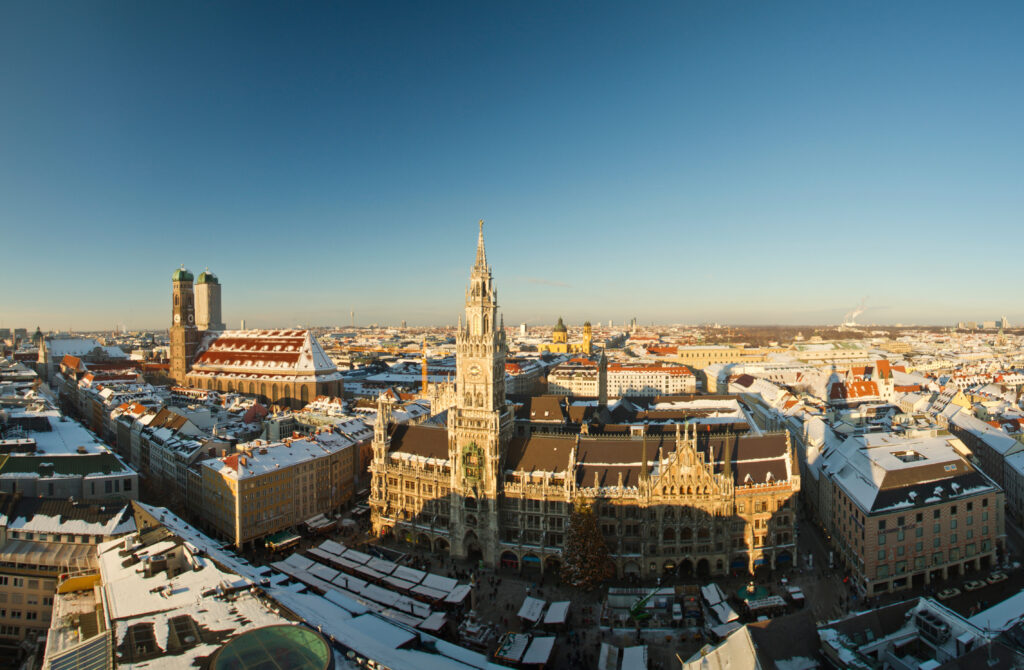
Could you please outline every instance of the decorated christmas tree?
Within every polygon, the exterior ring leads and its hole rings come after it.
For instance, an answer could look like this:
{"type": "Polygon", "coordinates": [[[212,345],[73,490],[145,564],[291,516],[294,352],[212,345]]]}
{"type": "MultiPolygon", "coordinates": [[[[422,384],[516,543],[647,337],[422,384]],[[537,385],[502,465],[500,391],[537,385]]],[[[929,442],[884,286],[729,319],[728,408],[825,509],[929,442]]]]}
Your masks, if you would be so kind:
{"type": "Polygon", "coordinates": [[[592,507],[577,500],[570,518],[563,553],[563,561],[560,578],[566,583],[589,591],[614,575],[614,565],[610,559],[607,545],[601,533],[592,507]]]}

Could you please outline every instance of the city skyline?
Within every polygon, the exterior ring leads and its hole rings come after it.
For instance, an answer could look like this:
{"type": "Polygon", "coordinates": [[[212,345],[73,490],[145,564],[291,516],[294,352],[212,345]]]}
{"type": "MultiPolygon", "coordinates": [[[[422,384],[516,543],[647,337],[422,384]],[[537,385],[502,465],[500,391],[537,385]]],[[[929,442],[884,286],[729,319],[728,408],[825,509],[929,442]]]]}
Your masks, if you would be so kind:
{"type": "Polygon", "coordinates": [[[552,324],[561,314],[569,324],[637,318],[640,323],[835,324],[867,294],[863,323],[952,325],[961,320],[1024,322],[1024,311],[998,288],[1014,286],[1015,272],[992,251],[1020,239],[1021,109],[1019,39],[1024,9],[1010,3],[966,10],[952,5],[794,4],[783,6],[555,6],[524,13],[504,6],[316,6],[301,14],[265,5],[150,5],[104,13],[101,4],[60,9],[19,4],[0,9],[0,80],[11,93],[0,114],[0,233],[9,249],[38,249],[4,258],[1,327],[164,329],[170,325],[169,276],[182,262],[196,274],[207,266],[224,282],[224,320],[229,326],[346,325],[353,309],[359,324],[451,325],[458,316],[468,231],[483,217],[505,323],[552,324]]]}

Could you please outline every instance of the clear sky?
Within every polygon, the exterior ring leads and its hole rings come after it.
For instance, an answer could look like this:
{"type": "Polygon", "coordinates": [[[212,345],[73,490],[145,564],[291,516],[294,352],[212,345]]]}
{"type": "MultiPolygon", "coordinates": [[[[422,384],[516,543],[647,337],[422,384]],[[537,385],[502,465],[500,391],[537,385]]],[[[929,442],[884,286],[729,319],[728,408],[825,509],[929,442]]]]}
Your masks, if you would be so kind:
{"type": "Polygon", "coordinates": [[[473,259],[477,219],[485,218],[488,251],[507,324],[638,318],[643,322],[834,323],[867,295],[862,322],[944,323],[1005,316],[1024,323],[1019,256],[1024,230],[1024,3],[864,2],[468,3],[34,2],[0,2],[0,326],[35,328],[164,328],[170,324],[170,276],[181,262],[198,274],[206,265],[221,277],[228,326],[348,323],[353,308],[358,323],[454,324],[473,259]]]}

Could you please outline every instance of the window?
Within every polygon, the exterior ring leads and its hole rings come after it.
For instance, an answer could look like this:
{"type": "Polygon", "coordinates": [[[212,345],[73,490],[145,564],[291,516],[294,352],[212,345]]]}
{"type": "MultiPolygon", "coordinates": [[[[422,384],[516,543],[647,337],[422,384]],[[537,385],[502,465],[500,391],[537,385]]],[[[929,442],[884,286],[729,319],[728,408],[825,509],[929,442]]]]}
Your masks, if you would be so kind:
{"type": "Polygon", "coordinates": [[[132,490],[132,483],[131,479],[125,479],[123,483],[123,490],[127,492],[132,490]]]}
{"type": "Polygon", "coordinates": [[[939,519],[940,517],[940,510],[936,508],[933,512],[933,519],[939,519]]]}
{"type": "Polygon", "coordinates": [[[878,521],[878,529],[883,531],[886,527],[886,521],[883,519],[878,521]]]}
{"type": "Polygon", "coordinates": [[[885,560],[886,556],[886,552],[884,549],[880,549],[882,550],[879,550],[877,556],[878,560],[885,560]]]}
{"type": "Polygon", "coordinates": [[[918,526],[915,530],[915,537],[919,538],[923,536],[923,527],[918,526]]]}
{"type": "Polygon", "coordinates": [[[954,531],[957,527],[957,520],[953,518],[950,522],[950,529],[954,531]]]}
{"type": "Polygon", "coordinates": [[[877,544],[880,546],[885,545],[886,537],[885,535],[880,533],[878,536],[878,540],[877,544]]]}

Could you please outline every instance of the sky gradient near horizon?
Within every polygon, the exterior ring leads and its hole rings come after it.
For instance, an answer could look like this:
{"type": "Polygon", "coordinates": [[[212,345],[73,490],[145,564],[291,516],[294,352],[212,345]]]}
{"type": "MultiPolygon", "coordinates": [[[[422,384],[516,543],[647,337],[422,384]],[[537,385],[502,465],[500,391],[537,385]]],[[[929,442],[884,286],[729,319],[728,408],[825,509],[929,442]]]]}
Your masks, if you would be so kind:
{"type": "Polygon", "coordinates": [[[945,323],[999,318],[1024,323],[1014,250],[1024,237],[1024,3],[867,2],[457,3],[6,2],[0,5],[0,326],[35,329],[165,328],[170,325],[170,275],[182,262],[196,274],[207,266],[222,279],[224,319],[230,327],[347,324],[352,309],[359,324],[451,324],[461,311],[480,218],[485,219],[488,251],[506,324],[599,321],[834,324],[866,296],[863,323],[945,323]]]}

